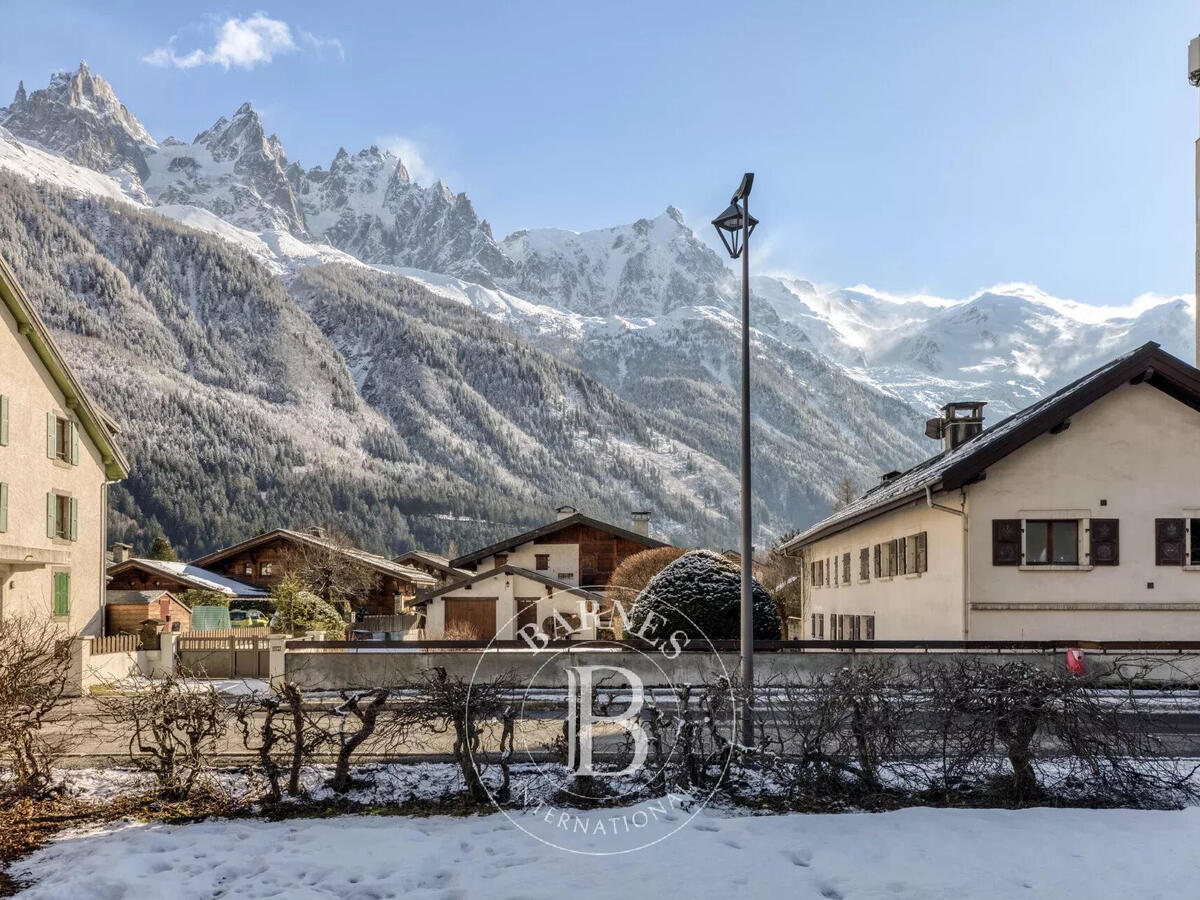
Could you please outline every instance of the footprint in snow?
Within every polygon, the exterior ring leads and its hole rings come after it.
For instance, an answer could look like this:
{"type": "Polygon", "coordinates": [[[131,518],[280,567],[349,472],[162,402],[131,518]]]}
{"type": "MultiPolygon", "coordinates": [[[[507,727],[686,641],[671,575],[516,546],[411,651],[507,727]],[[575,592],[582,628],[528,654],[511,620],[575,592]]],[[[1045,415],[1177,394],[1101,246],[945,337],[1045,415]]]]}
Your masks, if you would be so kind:
{"type": "Polygon", "coordinates": [[[810,866],[812,857],[811,851],[805,850],[784,850],[781,854],[794,865],[806,868],[810,866]]]}
{"type": "Polygon", "coordinates": [[[843,895],[833,887],[826,885],[819,888],[821,895],[828,900],[843,900],[843,895]]]}
{"type": "Polygon", "coordinates": [[[697,831],[713,833],[717,832],[721,829],[715,825],[703,822],[697,822],[692,827],[697,831]]]}

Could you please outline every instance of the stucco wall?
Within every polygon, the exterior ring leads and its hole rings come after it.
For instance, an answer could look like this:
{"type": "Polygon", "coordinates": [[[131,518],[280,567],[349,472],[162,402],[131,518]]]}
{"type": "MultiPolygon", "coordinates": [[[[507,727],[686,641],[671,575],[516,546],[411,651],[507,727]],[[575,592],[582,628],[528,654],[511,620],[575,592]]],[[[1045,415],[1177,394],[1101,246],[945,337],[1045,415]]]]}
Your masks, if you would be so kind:
{"type": "MultiPolygon", "coordinates": [[[[534,541],[521,545],[508,554],[507,565],[537,571],[536,556],[543,554],[549,555],[549,568],[543,571],[545,575],[572,585],[578,585],[580,572],[578,544],[555,543],[542,543],[534,541]]],[[[490,556],[480,560],[476,568],[480,573],[495,567],[495,556],[490,556]]]]}
{"type": "MultiPolygon", "coordinates": [[[[569,593],[559,593],[548,596],[546,586],[539,582],[512,573],[498,573],[493,577],[475,582],[470,589],[461,588],[440,596],[429,602],[426,609],[425,639],[438,640],[443,639],[445,624],[445,598],[477,599],[497,596],[497,639],[510,640],[515,638],[517,607],[517,598],[538,597],[537,621],[539,625],[556,610],[564,614],[578,614],[581,598],[569,593]]],[[[583,630],[582,637],[594,637],[594,630],[583,630]]]]}
{"type": "Polygon", "coordinates": [[[28,339],[19,333],[9,310],[0,304],[0,394],[9,397],[9,444],[0,448],[0,481],[8,484],[8,530],[0,535],[0,545],[7,548],[0,557],[25,558],[31,549],[48,558],[48,562],[0,566],[0,615],[25,614],[48,616],[53,612],[53,571],[69,571],[71,578],[70,614],[58,620],[65,630],[100,636],[103,628],[103,567],[105,539],[105,477],[100,453],[80,426],[79,431],[80,460],[77,466],[47,457],[46,418],[48,411],[78,423],[78,418],[67,409],[65,398],[41,363],[28,339]],[[71,541],[47,537],[46,493],[53,490],[78,498],[78,540],[71,541]]]}
{"type": "MultiPolygon", "coordinates": [[[[968,501],[970,520],[970,638],[983,640],[1008,638],[1113,640],[1128,639],[1200,639],[1200,572],[1177,566],[1155,566],[1154,519],[1164,517],[1200,516],[1200,414],[1149,385],[1124,385],[1071,418],[1070,428],[1056,435],[1045,434],[988,469],[986,479],[970,487],[968,501]],[[1120,521],[1119,564],[1067,571],[993,566],[991,520],[999,518],[1057,518],[1114,518],[1120,521]],[[980,604],[1010,606],[1011,610],[980,609],[980,604]],[[1161,608],[1181,604],[1192,609],[1161,608]]],[[[1080,562],[1086,564],[1087,536],[1081,527],[1080,562]]]]}
{"type": "MultiPolygon", "coordinates": [[[[963,546],[961,517],[936,509],[930,509],[924,499],[871,520],[858,527],[817,542],[806,549],[806,560],[839,560],[846,551],[851,555],[849,584],[840,584],[812,587],[809,567],[805,571],[807,603],[804,612],[804,637],[811,638],[811,614],[825,615],[825,638],[831,638],[829,615],[875,615],[875,638],[879,640],[928,639],[962,639],[962,593],[963,546]],[[924,573],[875,578],[873,545],[919,533],[927,533],[927,569],[924,573]],[[860,577],[859,553],[865,547],[871,552],[870,579],[864,582],[860,577]]],[[[940,504],[958,506],[959,494],[935,497],[940,504]]]]}

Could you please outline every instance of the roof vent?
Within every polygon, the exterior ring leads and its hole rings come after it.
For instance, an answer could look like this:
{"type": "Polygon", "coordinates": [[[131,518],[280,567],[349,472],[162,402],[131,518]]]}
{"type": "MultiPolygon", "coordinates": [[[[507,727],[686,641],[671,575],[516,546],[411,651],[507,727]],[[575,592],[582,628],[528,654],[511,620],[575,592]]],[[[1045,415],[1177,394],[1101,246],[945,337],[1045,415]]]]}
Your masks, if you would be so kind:
{"type": "Polygon", "coordinates": [[[887,484],[899,477],[902,473],[898,470],[892,470],[881,475],[880,480],[882,484],[887,484]]]}
{"type": "Polygon", "coordinates": [[[578,510],[574,507],[569,505],[563,505],[556,508],[557,519],[562,520],[570,517],[576,514],[578,510]]]}
{"type": "Polygon", "coordinates": [[[932,439],[943,441],[945,450],[952,450],[981,433],[983,429],[983,408],[987,402],[979,401],[959,401],[949,403],[942,407],[944,416],[927,420],[925,427],[925,435],[932,439]]]}

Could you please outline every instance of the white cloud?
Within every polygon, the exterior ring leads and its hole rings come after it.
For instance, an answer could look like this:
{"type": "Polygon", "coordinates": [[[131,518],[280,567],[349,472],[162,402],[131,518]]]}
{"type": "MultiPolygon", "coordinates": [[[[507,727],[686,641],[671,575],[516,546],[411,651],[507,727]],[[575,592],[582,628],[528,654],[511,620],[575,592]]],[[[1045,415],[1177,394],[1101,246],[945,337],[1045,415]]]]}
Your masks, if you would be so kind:
{"type": "MultiPolygon", "coordinates": [[[[263,13],[255,13],[244,19],[233,17],[214,23],[213,46],[209,49],[198,48],[182,54],[176,50],[177,36],[173,36],[164,47],[160,47],[143,57],[143,61],[153,65],[186,69],[207,65],[218,65],[227,70],[233,67],[248,69],[271,62],[275,56],[290,53],[300,49],[291,27],[284,21],[271,18],[263,13]]],[[[340,59],[345,57],[341,43],[336,38],[322,38],[305,31],[298,31],[299,40],[319,54],[326,50],[334,51],[340,59]]]]}
{"type": "Polygon", "coordinates": [[[404,165],[413,181],[424,186],[432,184],[436,178],[435,172],[427,160],[427,152],[420,143],[410,138],[402,136],[390,136],[379,139],[376,143],[399,158],[404,165]]]}

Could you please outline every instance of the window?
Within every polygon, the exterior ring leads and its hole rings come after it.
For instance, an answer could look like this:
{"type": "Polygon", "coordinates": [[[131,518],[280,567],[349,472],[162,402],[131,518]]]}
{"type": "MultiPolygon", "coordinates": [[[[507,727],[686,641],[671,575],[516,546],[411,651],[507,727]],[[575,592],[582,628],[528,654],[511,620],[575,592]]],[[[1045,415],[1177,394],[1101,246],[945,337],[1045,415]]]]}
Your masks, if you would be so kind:
{"type": "Polygon", "coordinates": [[[889,577],[897,575],[899,571],[898,566],[898,546],[899,542],[895,539],[886,543],[887,573],[889,577]]]}
{"type": "Polygon", "coordinates": [[[824,614],[815,614],[811,614],[810,638],[814,640],[824,640],[824,614]]]}
{"type": "Polygon", "coordinates": [[[1078,547],[1079,525],[1078,520],[1027,520],[1025,524],[1025,564],[1030,566],[1045,565],[1079,565],[1079,551],[1078,547]]]}
{"type": "Polygon", "coordinates": [[[847,585],[850,584],[851,578],[851,555],[848,551],[843,553],[842,558],[842,582],[847,585]]]}
{"type": "Polygon", "coordinates": [[[859,575],[860,581],[868,581],[870,578],[870,552],[869,548],[862,548],[859,552],[859,575]]]}
{"type": "Polygon", "coordinates": [[[884,572],[882,566],[882,544],[877,544],[873,546],[874,562],[874,574],[876,578],[880,578],[884,576],[884,572]]]}
{"type": "Polygon", "coordinates": [[[917,574],[927,571],[927,556],[926,551],[927,537],[926,532],[922,532],[902,539],[903,550],[901,561],[903,568],[902,574],[917,574]]]}
{"type": "Polygon", "coordinates": [[[549,554],[535,554],[535,569],[538,571],[548,571],[550,567],[549,562],[549,554]]]}
{"type": "Polygon", "coordinates": [[[70,574],[66,572],[54,572],[53,577],[53,604],[54,616],[59,617],[68,616],[70,611],[70,574]]]}
{"type": "Polygon", "coordinates": [[[47,414],[47,457],[72,464],[78,464],[79,453],[78,448],[78,433],[77,426],[71,420],[58,416],[52,412],[47,414]]]}
{"type": "Polygon", "coordinates": [[[875,616],[871,615],[862,617],[863,621],[863,626],[862,631],[864,640],[875,640],[875,616]]]}
{"type": "Polygon", "coordinates": [[[243,563],[242,574],[246,576],[253,576],[254,567],[252,562],[247,561],[243,563]]]}
{"type": "Polygon", "coordinates": [[[508,564],[508,554],[499,553],[494,556],[494,568],[500,568],[508,564]]]}
{"type": "MultiPolygon", "coordinates": [[[[1188,534],[1190,545],[1189,564],[1193,566],[1200,566],[1200,519],[1194,518],[1188,520],[1188,534]]],[[[3,515],[3,503],[0,499],[0,515],[3,515]]],[[[0,519],[0,530],[3,530],[2,523],[3,519],[0,519]]]]}
{"type": "Polygon", "coordinates": [[[861,616],[852,616],[850,619],[850,640],[861,640],[861,616]]]}
{"type": "Polygon", "coordinates": [[[47,537],[73,541],[77,539],[78,523],[78,499],[69,496],[50,492],[47,496],[47,537]]]}
{"type": "Polygon", "coordinates": [[[270,562],[265,562],[260,564],[260,575],[265,577],[267,576],[271,576],[273,571],[273,564],[270,562]]]}

